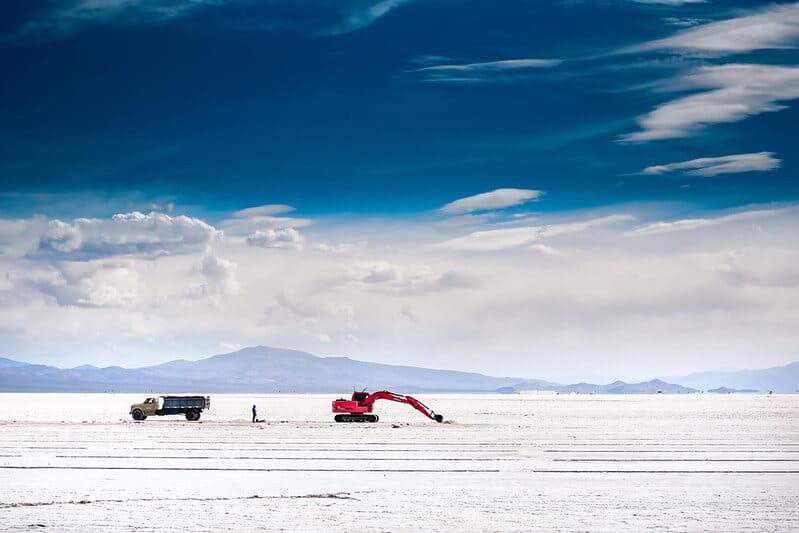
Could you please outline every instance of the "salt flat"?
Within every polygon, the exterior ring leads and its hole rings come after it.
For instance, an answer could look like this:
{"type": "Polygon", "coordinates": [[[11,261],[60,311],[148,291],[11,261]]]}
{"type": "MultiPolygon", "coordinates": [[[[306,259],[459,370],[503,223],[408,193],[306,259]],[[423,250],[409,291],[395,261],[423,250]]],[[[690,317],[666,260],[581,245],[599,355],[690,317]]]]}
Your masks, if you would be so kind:
{"type": "Polygon", "coordinates": [[[0,394],[0,529],[10,531],[239,531],[260,530],[331,531],[626,530],[656,529],[682,531],[799,531],[799,396],[732,395],[644,396],[418,395],[451,423],[435,424],[407,406],[378,401],[376,411],[382,419],[376,424],[334,424],[328,395],[215,395],[200,424],[174,417],[153,417],[135,424],[127,414],[129,404],[145,395],[0,394]],[[250,424],[248,411],[254,402],[266,423],[250,424]]]}

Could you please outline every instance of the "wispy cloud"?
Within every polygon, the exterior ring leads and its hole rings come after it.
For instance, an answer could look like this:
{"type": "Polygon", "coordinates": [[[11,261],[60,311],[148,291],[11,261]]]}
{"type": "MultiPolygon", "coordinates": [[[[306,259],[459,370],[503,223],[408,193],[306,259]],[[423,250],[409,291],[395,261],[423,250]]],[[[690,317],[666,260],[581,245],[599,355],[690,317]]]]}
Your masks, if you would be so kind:
{"type": "MultiPolygon", "coordinates": [[[[269,20],[269,12],[260,14],[258,27],[264,29],[295,28],[303,32],[302,22],[284,20],[287,12],[279,10],[281,6],[295,6],[290,0],[274,0],[263,5],[251,0],[55,0],[50,8],[45,10],[21,27],[17,34],[23,39],[40,40],[50,40],[62,38],[91,26],[114,24],[119,25],[136,25],[162,23],[187,17],[205,8],[221,7],[234,4],[260,8],[275,7],[273,20],[269,20]]],[[[307,29],[308,33],[328,35],[338,35],[365,28],[400,5],[411,0],[364,0],[344,3],[327,0],[308,1],[307,10],[325,12],[323,17],[331,20],[322,23],[323,29],[319,30],[318,21],[313,23],[316,27],[307,29]]]]}
{"type": "MultiPolygon", "coordinates": [[[[505,250],[534,244],[543,239],[568,234],[581,232],[597,226],[631,221],[635,219],[632,215],[616,214],[577,222],[534,226],[529,226],[505,229],[480,231],[439,243],[435,247],[456,251],[487,252],[505,250]]],[[[542,248],[535,248],[531,247],[534,251],[543,252],[542,248]]],[[[548,255],[555,255],[550,247],[548,255]]]]}
{"type": "Polygon", "coordinates": [[[780,167],[781,159],[775,158],[773,152],[758,152],[715,157],[700,158],[682,162],[651,166],[644,169],[641,173],[649,175],[657,175],[678,172],[689,175],[707,177],[723,174],[757,171],[769,171],[780,167]]]}
{"type": "Polygon", "coordinates": [[[426,66],[412,71],[424,74],[423,82],[474,82],[490,80],[504,73],[520,72],[529,70],[554,67],[562,63],[562,59],[529,59],[510,59],[484,62],[468,63],[449,63],[426,66]]]}
{"type": "Polygon", "coordinates": [[[232,218],[224,220],[219,223],[220,227],[224,229],[227,234],[234,236],[247,236],[247,242],[252,245],[266,247],[285,246],[289,241],[296,244],[302,241],[301,235],[292,233],[297,229],[311,225],[313,221],[305,218],[281,216],[294,211],[294,207],[282,204],[267,204],[238,210],[232,213],[232,218]]]}
{"type": "Polygon", "coordinates": [[[538,190],[526,189],[503,188],[456,200],[445,205],[438,210],[442,213],[450,215],[462,215],[468,213],[506,208],[537,200],[542,196],[543,192],[538,190]]]}
{"type": "Polygon", "coordinates": [[[706,3],[708,0],[631,0],[637,3],[648,4],[676,5],[680,5],[696,3],[706,3]]]}
{"type": "Polygon", "coordinates": [[[643,131],[630,133],[620,137],[624,141],[640,142],[692,136],[706,126],[719,123],[733,123],[761,113],[778,111],[785,108],[780,102],[799,98],[799,67],[744,64],[729,64],[725,65],[701,67],[668,82],[667,89],[679,90],[694,89],[711,89],[662,104],[637,120],[643,131]]]}
{"type": "Polygon", "coordinates": [[[283,214],[294,211],[294,207],[282,204],[269,204],[265,205],[242,209],[232,213],[233,218],[248,218],[258,216],[271,216],[283,214]]]}
{"type": "Polygon", "coordinates": [[[794,48],[799,42],[799,3],[773,6],[759,12],[726,20],[705,24],[681,31],[670,37],[652,41],[625,49],[626,52],[637,52],[653,50],[677,50],[685,52],[697,52],[719,54],[738,53],[761,49],[794,48]]]}
{"type": "Polygon", "coordinates": [[[412,0],[383,0],[378,2],[370,2],[363,6],[359,6],[353,7],[346,16],[345,20],[324,33],[332,35],[348,33],[368,27],[378,19],[389,13],[390,11],[403,4],[410,2],[412,0]]]}
{"type": "Polygon", "coordinates": [[[53,38],[62,37],[90,25],[113,23],[134,24],[155,23],[183,17],[196,10],[204,7],[222,5],[231,0],[63,0],[54,3],[53,7],[24,26],[20,32],[25,37],[46,37],[53,38]]]}
{"type": "Polygon", "coordinates": [[[753,220],[784,214],[790,210],[786,208],[779,209],[759,210],[746,211],[717,217],[707,218],[699,218],[683,219],[672,221],[664,221],[647,224],[636,228],[626,234],[629,235],[649,235],[685,231],[689,231],[729,223],[742,221],[753,220]]]}
{"type": "Polygon", "coordinates": [[[490,71],[496,71],[551,67],[562,63],[562,60],[556,59],[515,59],[513,60],[505,60],[486,62],[462,64],[444,64],[425,67],[416,70],[420,72],[429,71],[455,71],[459,72],[490,71]]]}

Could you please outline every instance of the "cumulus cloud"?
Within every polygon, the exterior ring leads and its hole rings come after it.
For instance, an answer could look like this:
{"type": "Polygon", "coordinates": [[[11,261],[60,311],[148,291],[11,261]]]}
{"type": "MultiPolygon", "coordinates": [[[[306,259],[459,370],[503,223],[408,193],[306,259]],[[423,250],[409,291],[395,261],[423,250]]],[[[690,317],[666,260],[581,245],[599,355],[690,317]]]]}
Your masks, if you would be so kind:
{"type": "Polygon", "coordinates": [[[772,217],[787,213],[790,209],[784,208],[779,209],[754,210],[715,217],[683,219],[672,221],[664,221],[646,224],[638,227],[627,233],[627,235],[650,235],[675,232],[688,231],[735,222],[755,220],[768,217],[772,217]]]}
{"type": "Polygon", "coordinates": [[[460,272],[449,270],[439,274],[427,265],[401,265],[386,261],[362,261],[350,265],[347,274],[348,281],[363,285],[370,290],[408,295],[414,295],[458,289],[474,288],[480,286],[480,281],[476,277],[460,272]]]}
{"type": "Polygon", "coordinates": [[[794,48],[799,42],[799,3],[772,6],[760,12],[725,20],[701,25],[681,31],[670,37],[653,41],[632,47],[624,51],[637,52],[653,50],[673,50],[719,54],[738,53],[761,49],[794,48]]]}
{"type": "Polygon", "coordinates": [[[58,220],[50,220],[39,242],[39,252],[66,256],[75,259],[84,259],[122,254],[140,254],[153,256],[192,253],[202,250],[213,241],[222,237],[222,233],[200,219],[184,216],[172,216],[156,212],[145,214],[137,212],[114,215],[111,219],[79,218],[69,222],[58,220]]]}
{"type": "Polygon", "coordinates": [[[293,228],[282,228],[261,230],[250,233],[247,237],[247,243],[251,246],[266,248],[297,248],[301,247],[304,241],[304,237],[300,232],[293,228]]]}
{"type": "Polygon", "coordinates": [[[354,339],[353,333],[357,331],[359,327],[354,306],[339,299],[332,301],[323,300],[308,294],[298,295],[294,289],[280,289],[275,291],[272,303],[264,309],[264,314],[269,324],[282,319],[287,324],[280,329],[293,329],[299,336],[312,338],[323,343],[327,343],[334,339],[350,341],[354,339]]]}
{"type": "MultiPolygon", "coordinates": [[[[539,240],[574,233],[582,232],[597,226],[630,221],[636,218],[631,215],[618,214],[600,217],[578,222],[519,227],[515,228],[478,231],[465,236],[452,239],[437,244],[436,247],[444,249],[460,251],[481,252],[499,251],[534,244],[539,240]]],[[[533,249],[542,253],[541,249],[533,249]]]]}
{"type": "Polygon", "coordinates": [[[32,266],[15,280],[15,284],[23,289],[32,289],[50,298],[59,306],[90,307],[100,308],[129,307],[139,302],[142,291],[139,273],[127,263],[78,262],[62,262],[54,265],[32,266]]]}
{"type": "Polygon", "coordinates": [[[36,216],[26,219],[0,219],[0,255],[20,257],[35,252],[38,248],[41,237],[48,231],[48,219],[43,216],[36,216]]]}
{"type": "Polygon", "coordinates": [[[500,209],[518,205],[531,201],[537,200],[543,195],[542,191],[527,189],[502,188],[468,197],[462,198],[449,203],[439,209],[439,212],[449,215],[461,215],[474,212],[500,209]]]}
{"type": "Polygon", "coordinates": [[[558,250],[550,246],[542,244],[534,244],[529,247],[530,251],[531,250],[539,253],[546,256],[560,256],[564,254],[558,250]]]}
{"type": "Polygon", "coordinates": [[[695,134],[704,127],[712,124],[736,122],[757,114],[785,109],[781,102],[799,98],[799,67],[745,64],[728,64],[726,65],[701,67],[672,81],[668,87],[675,90],[704,89],[708,90],[673,100],[660,105],[652,111],[637,120],[643,131],[626,134],[621,139],[625,141],[640,142],[685,137],[695,134]]]}
{"type": "MultiPolygon", "coordinates": [[[[36,360],[43,353],[58,353],[50,362],[148,364],[180,356],[210,354],[222,343],[292,346],[321,354],[343,354],[361,359],[553,378],[567,366],[600,373],[623,364],[634,374],[649,377],[676,367],[692,370],[699,354],[708,366],[751,363],[751,353],[762,349],[763,365],[780,364],[796,343],[797,207],[778,216],[705,211],[693,217],[701,221],[637,228],[636,236],[625,236],[637,223],[629,216],[611,218],[580,212],[541,213],[517,233],[486,232],[485,242],[461,229],[466,238],[448,248],[424,246],[442,234],[428,221],[375,220],[319,228],[319,236],[328,242],[369,237],[371,244],[344,255],[271,253],[268,266],[244,241],[227,239],[194,255],[171,255],[155,259],[132,257],[65,262],[62,256],[0,256],[0,324],[14,336],[0,331],[0,343],[18,357],[36,360]],[[495,249],[494,240],[514,254],[474,253],[465,261],[460,249],[495,249]]],[[[672,214],[670,205],[626,206],[652,222],[676,223],[687,218],[672,214]]]]}
{"type": "Polygon", "coordinates": [[[706,177],[710,177],[722,174],[773,170],[780,167],[781,159],[775,158],[773,152],[758,152],[715,157],[700,158],[682,162],[647,167],[641,173],[648,175],[657,175],[678,172],[689,175],[706,177]]]}
{"type": "Polygon", "coordinates": [[[213,254],[209,254],[204,257],[199,270],[203,277],[203,282],[199,285],[192,288],[192,295],[199,297],[210,297],[217,300],[224,296],[233,295],[239,292],[240,286],[236,276],[237,266],[233,261],[221,258],[213,254]]]}

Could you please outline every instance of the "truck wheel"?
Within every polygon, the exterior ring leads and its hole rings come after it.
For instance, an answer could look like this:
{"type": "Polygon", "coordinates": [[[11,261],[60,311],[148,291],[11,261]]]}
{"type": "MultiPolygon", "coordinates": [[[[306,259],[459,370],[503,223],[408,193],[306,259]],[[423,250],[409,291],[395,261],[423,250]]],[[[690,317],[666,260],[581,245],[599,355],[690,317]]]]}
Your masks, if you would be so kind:
{"type": "Polygon", "coordinates": [[[194,421],[199,420],[201,414],[197,411],[187,411],[185,414],[186,419],[189,421],[194,421]]]}
{"type": "Polygon", "coordinates": [[[140,421],[146,419],[146,417],[141,410],[137,409],[132,412],[132,418],[135,420],[140,421]]]}

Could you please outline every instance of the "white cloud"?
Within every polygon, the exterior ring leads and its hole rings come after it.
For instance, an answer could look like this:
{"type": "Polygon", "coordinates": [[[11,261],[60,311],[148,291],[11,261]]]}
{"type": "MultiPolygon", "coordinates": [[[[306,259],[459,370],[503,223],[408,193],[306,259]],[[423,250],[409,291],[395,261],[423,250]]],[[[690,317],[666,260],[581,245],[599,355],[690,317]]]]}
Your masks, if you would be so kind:
{"type": "Polygon", "coordinates": [[[377,20],[401,5],[409,2],[411,0],[382,0],[380,1],[372,1],[360,6],[356,5],[351,8],[344,21],[326,32],[325,33],[333,35],[352,32],[368,27],[377,20]]]}
{"type": "Polygon", "coordinates": [[[130,306],[136,303],[141,291],[139,275],[135,270],[123,266],[115,268],[109,268],[98,270],[93,276],[81,279],[79,289],[84,294],[76,301],[80,304],[98,307],[113,307],[130,306]]]}
{"type": "Polygon", "coordinates": [[[137,212],[114,215],[111,219],[79,218],[69,222],[58,220],[50,220],[46,230],[40,239],[39,252],[68,256],[77,259],[127,254],[142,254],[151,256],[192,253],[203,249],[213,241],[222,237],[222,233],[200,219],[183,216],[171,216],[156,212],[145,214],[137,212]]]}
{"type": "Polygon", "coordinates": [[[255,216],[247,218],[223,220],[220,224],[226,235],[247,237],[260,232],[267,234],[271,232],[279,232],[284,231],[289,228],[294,229],[306,227],[312,224],[312,220],[304,218],[269,216],[255,216]]]}
{"type": "Polygon", "coordinates": [[[240,210],[231,213],[233,218],[220,221],[220,227],[224,229],[227,234],[235,236],[245,236],[252,237],[255,242],[267,242],[275,237],[280,242],[280,237],[287,233],[297,233],[295,229],[312,225],[312,220],[305,218],[290,217],[281,215],[294,211],[292,206],[280,204],[269,204],[240,210]]]}
{"type": "Polygon", "coordinates": [[[268,204],[265,205],[243,209],[233,212],[232,215],[235,218],[250,218],[262,216],[270,216],[279,215],[294,211],[294,207],[282,204],[268,204]]]}
{"type": "MultiPolygon", "coordinates": [[[[520,234],[486,231],[486,241],[501,240],[502,248],[518,246],[508,253],[461,254],[462,246],[430,247],[429,243],[444,239],[429,218],[348,220],[320,226],[315,234],[324,242],[368,242],[340,255],[308,251],[268,254],[247,245],[245,239],[225,239],[192,254],[65,261],[63,255],[0,256],[0,343],[11,358],[60,364],[149,364],[175,358],[213,355],[222,342],[238,345],[266,344],[377,361],[474,370],[497,374],[556,378],[567,368],[580,368],[579,374],[616,374],[620,367],[630,374],[648,378],[676,368],[694,370],[697,365],[751,365],[751,353],[758,353],[758,366],[778,365],[793,351],[799,326],[797,207],[772,214],[769,208],[748,208],[764,216],[706,210],[693,218],[708,222],[686,223],[625,237],[639,220],[679,222],[673,211],[684,206],[653,204],[613,209],[638,215],[603,216],[601,212],[538,213],[534,228],[520,228],[520,234]]],[[[465,249],[496,248],[465,235],[465,249]]]]}
{"type": "Polygon", "coordinates": [[[529,189],[502,188],[488,192],[456,200],[447,204],[438,210],[447,215],[460,215],[473,212],[499,209],[519,205],[531,201],[538,200],[543,194],[541,191],[529,189]]]}
{"type": "Polygon", "coordinates": [[[560,59],[512,59],[506,60],[461,64],[443,64],[424,67],[415,70],[418,72],[483,72],[487,71],[490,72],[525,69],[536,68],[545,68],[557,66],[564,61],[560,59]]]}
{"type": "Polygon", "coordinates": [[[564,254],[558,250],[550,246],[542,244],[534,244],[529,247],[530,251],[531,250],[547,256],[560,256],[564,254]]]}
{"type": "MultiPolygon", "coordinates": [[[[20,29],[19,34],[22,38],[45,39],[61,38],[95,25],[111,24],[122,25],[155,24],[188,17],[202,9],[236,4],[246,6],[252,0],[55,0],[50,8],[46,9],[20,29]]],[[[344,3],[331,0],[319,0],[308,4],[308,9],[323,11],[334,17],[322,34],[333,35],[348,33],[367,27],[400,5],[410,0],[366,0],[344,3]]],[[[257,28],[270,30],[290,28],[313,32],[310,28],[305,27],[306,23],[282,19],[286,14],[281,5],[292,5],[291,0],[276,0],[268,3],[275,8],[273,20],[259,20],[257,28]]]]}
{"type": "Polygon", "coordinates": [[[218,257],[212,254],[205,256],[199,269],[203,277],[203,281],[200,285],[193,287],[191,293],[195,296],[210,297],[218,302],[221,297],[239,293],[240,285],[236,277],[237,265],[232,261],[218,257]]]}
{"type": "Polygon", "coordinates": [[[677,171],[690,175],[708,177],[724,174],[757,171],[769,171],[780,167],[781,159],[775,158],[773,152],[758,152],[715,157],[700,158],[682,162],[647,167],[641,173],[651,175],[665,174],[677,171]]]}
{"type": "Polygon", "coordinates": [[[777,103],[799,98],[799,67],[741,64],[701,67],[672,81],[669,88],[677,90],[700,89],[710,89],[662,104],[637,120],[643,130],[622,136],[623,141],[640,142],[685,137],[695,134],[704,127],[712,124],[736,122],[757,114],[782,110],[785,106],[777,103]]]}
{"type": "MultiPolygon", "coordinates": [[[[579,233],[600,225],[613,224],[632,220],[636,217],[629,215],[616,214],[577,222],[531,226],[527,226],[515,228],[478,231],[465,236],[456,238],[437,244],[437,248],[460,251],[485,252],[505,250],[533,244],[537,241],[544,239],[572,233],[579,233]]],[[[543,251],[539,249],[535,251],[543,251]]]]}
{"type": "Polygon", "coordinates": [[[626,234],[628,235],[649,235],[676,232],[687,231],[735,222],[755,220],[781,215],[790,211],[786,208],[779,209],[759,210],[746,211],[717,217],[684,219],[674,221],[650,223],[636,228],[626,234]]]}
{"type": "Polygon", "coordinates": [[[283,228],[260,230],[250,233],[247,237],[247,243],[251,246],[266,248],[298,248],[302,246],[304,238],[300,232],[293,228],[283,228]]]}
{"type": "Polygon", "coordinates": [[[327,254],[344,254],[352,252],[360,248],[366,247],[368,243],[362,241],[357,243],[339,243],[335,244],[325,243],[318,243],[312,246],[312,250],[327,254]]]}
{"type": "Polygon", "coordinates": [[[624,52],[638,52],[652,50],[678,50],[686,52],[692,51],[721,54],[746,52],[761,49],[794,48],[799,42],[799,2],[791,4],[772,6],[760,12],[722,21],[705,24],[681,31],[670,37],[653,41],[625,49],[624,52]]]}
{"type": "Polygon", "coordinates": [[[26,219],[0,219],[0,255],[15,256],[19,257],[31,253],[35,252],[39,245],[40,239],[48,231],[48,219],[43,216],[39,215],[26,219]]]}
{"type": "Polygon", "coordinates": [[[51,299],[59,306],[95,307],[99,308],[120,307],[129,307],[139,303],[142,291],[139,273],[128,263],[94,261],[92,262],[62,262],[52,265],[31,265],[24,271],[15,275],[14,284],[23,289],[32,289],[51,299]]]}
{"type": "Polygon", "coordinates": [[[28,36],[47,35],[52,36],[65,35],[94,24],[115,23],[127,24],[156,23],[183,17],[200,8],[224,4],[228,0],[60,0],[40,17],[30,22],[22,29],[21,33],[28,36]]]}
{"type": "Polygon", "coordinates": [[[637,3],[650,4],[676,5],[681,5],[695,3],[706,3],[708,0],[631,0],[637,3]]]}
{"type": "Polygon", "coordinates": [[[439,274],[427,265],[412,264],[408,265],[401,265],[386,261],[362,261],[350,265],[346,277],[349,282],[361,284],[370,290],[407,295],[416,295],[458,289],[474,288],[480,286],[480,280],[473,276],[465,273],[449,270],[439,274]]]}
{"type": "Polygon", "coordinates": [[[517,76],[524,72],[535,69],[550,68],[560,65],[563,61],[562,59],[526,59],[513,59],[460,64],[452,63],[426,66],[412,70],[425,76],[422,80],[426,82],[467,83],[500,80],[505,76],[513,75],[517,76]]]}

